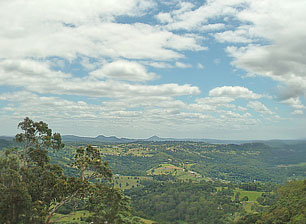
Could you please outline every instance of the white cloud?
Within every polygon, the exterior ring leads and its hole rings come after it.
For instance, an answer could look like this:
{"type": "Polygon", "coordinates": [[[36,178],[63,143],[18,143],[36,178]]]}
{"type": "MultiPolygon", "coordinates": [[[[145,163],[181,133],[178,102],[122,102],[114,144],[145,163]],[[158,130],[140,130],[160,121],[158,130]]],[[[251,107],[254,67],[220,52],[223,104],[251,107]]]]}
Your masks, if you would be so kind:
{"type": "Polygon", "coordinates": [[[226,42],[237,43],[250,43],[256,41],[256,39],[254,40],[249,32],[250,32],[250,30],[249,26],[242,26],[235,30],[236,31],[229,30],[222,32],[214,34],[214,36],[218,41],[222,43],[226,42]]]}
{"type": "Polygon", "coordinates": [[[119,99],[115,100],[106,101],[102,102],[106,109],[111,111],[126,108],[130,109],[131,108],[135,108],[137,109],[142,108],[146,108],[150,109],[154,108],[158,108],[179,109],[186,108],[187,106],[183,101],[177,100],[172,97],[162,96],[143,96],[139,95],[141,96],[128,97],[130,96],[123,97],[119,99]]]}
{"type": "Polygon", "coordinates": [[[198,63],[197,66],[197,68],[202,69],[204,69],[204,65],[200,63],[198,63]]]}
{"type": "MultiPolygon", "coordinates": [[[[188,51],[200,51],[208,50],[205,41],[213,48],[215,40],[226,44],[233,43],[226,50],[233,58],[233,65],[253,75],[262,75],[278,81],[289,88],[281,91],[281,103],[289,105],[294,109],[293,114],[304,114],[305,107],[297,96],[305,95],[306,83],[305,74],[305,30],[302,25],[305,20],[305,7],[302,0],[284,1],[208,0],[202,4],[188,1],[120,0],[90,1],[72,0],[3,0],[0,4],[0,85],[11,90],[22,90],[15,93],[0,94],[0,120],[2,124],[11,118],[19,120],[26,116],[62,124],[63,131],[67,127],[83,127],[83,132],[75,134],[101,134],[133,133],[137,136],[144,133],[176,133],[180,132],[185,136],[187,130],[191,130],[190,135],[196,134],[201,135],[204,130],[214,131],[218,134],[227,130],[248,130],[252,126],[259,126],[263,116],[251,115],[247,110],[251,108],[262,114],[271,114],[270,118],[278,116],[259,101],[252,101],[243,106],[236,99],[256,100],[264,96],[241,86],[223,86],[212,89],[206,98],[204,94],[195,99],[192,97],[201,93],[199,87],[187,84],[163,83],[163,78],[150,85],[150,82],[158,77],[153,71],[160,74],[171,72],[169,68],[188,68],[193,66],[203,70],[203,64],[194,62],[188,51]],[[145,24],[142,15],[154,16],[157,4],[166,4],[170,10],[158,14],[155,21],[145,24]],[[121,20],[126,17],[134,17],[130,24],[121,20]],[[93,128],[88,131],[88,125],[90,121],[93,128]],[[157,68],[166,68],[158,73],[157,68]],[[78,120],[77,125],[71,119],[78,120]]],[[[228,60],[221,55],[214,55],[212,59],[220,56],[224,65],[228,60]]],[[[220,64],[220,59],[214,59],[215,64],[220,64]]],[[[203,56],[201,52],[197,52],[197,56],[203,56]]]]}
{"type": "MultiPolygon", "coordinates": [[[[41,96],[26,91],[0,94],[0,100],[9,102],[10,106],[6,106],[1,112],[2,118],[8,115],[18,121],[25,116],[29,116],[33,119],[42,119],[47,122],[52,122],[53,126],[57,124],[67,131],[72,129],[67,129],[76,119],[78,122],[77,129],[84,125],[85,135],[109,134],[113,134],[112,131],[126,129],[127,125],[132,130],[141,128],[142,131],[155,130],[166,130],[170,127],[182,127],[185,125],[191,125],[194,127],[204,126],[214,128],[222,128],[229,125],[234,129],[239,129],[244,128],[250,124],[254,124],[255,120],[248,113],[240,114],[229,111],[220,111],[212,115],[204,111],[193,111],[190,106],[183,102],[172,98],[163,96],[157,97],[151,97],[139,96],[122,98],[115,101],[105,101],[101,104],[92,104],[82,101],[74,101],[62,99],[59,97],[41,96]],[[88,128],[89,123],[95,127],[93,133],[88,128]],[[11,111],[10,107],[15,109],[11,111]],[[138,109],[142,106],[142,110],[138,109]]],[[[227,101],[220,99],[218,101],[227,101]]]]}
{"type": "MultiPolygon", "coordinates": [[[[265,76],[280,82],[287,87],[285,94],[281,93],[282,98],[288,98],[300,96],[306,94],[306,64],[305,60],[306,50],[306,46],[305,42],[306,36],[305,24],[306,16],[305,12],[306,8],[304,0],[294,0],[290,1],[282,0],[275,0],[265,1],[255,0],[250,2],[249,6],[238,12],[236,18],[243,23],[236,29],[226,32],[235,35],[235,38],[230,38],[223,36],[223,41],[238,42],[240,37],[243,40],[259,39],[264,40],[264,44],[251,44],[241,47],[236,47],[232,46],[227,48],[228,53],[234,58],[233,65],[246,71],[251,74],[265,76]],[[249,25],[245,27],[246,22],[249,25]]],[[[239,41],[242,42],[249,42],[247,41],[239,41]]]]}
{"type": "Polygon", "coordinates": [[[303,105],[299,97],[293,97],[295,98],[291,98],[284,100],[283,100],[279,102],[287,105],[288,105],[294,109],[295,110],[291,113],[294,115],[303,115],[304,113],[305,107],[306,109],[305,105],[303,105]]]}
{"type": "Polygon", "coordinates": [[[292,114],[297,115],[303,115],[304,113],[304,111],[302,110],[294,110],[292,113],[292,114]]]}
{"type": "Polygon", "coordinates": [[[173,68],[174,66],[172,64],[164,62],[157,62],[143,61],[142,63],[149,66],[157,68],[173,68]]]}
{"type": "Polygon", "coordinates": [[[235,99],[228,97],[207,97],[203,98],[197,98],[195,101],[196,103],[188,105],[189,108],[196,111],[211,111],[216,112],[220,110],[220,107],[231,108],[235,107],[235,104],[229,104],[235,100],[235,99]]]}
{"type": "Polygon", "coordinates": [[[209,91],[209,96],[218,97],[225,97],[236,98],[255,99],[261,98],[262,96],[258,94],[254,93],[250,90],[244,87],[238,86],[225,86],[221,87],[218,87],[213,89],[209,91]]]}
{"type": "Polygon", "coordinates": [[[221,18],[225,16],[234,16],[239,10],[242,5],[248,2],[245,0],[229,0],[225,1],[221,0],[216,0],[212,1],[208,1],[204,4],[194,10],[194,6],[190,3],[181,4],[179,9],[173,11],[169,13],[163,13],[158,15],[157,18],[160,21],[167,24],[166,28],[170,30],[195,30],[200,31],[202,27],[203,31],[224,28],[224,25],[220,24],[216,25],[208,25],[209,21],[217,18],[221,18]]]}
{"type": "Polygon", "coordinates": [[[179,16],[186,12],[187,12],[193,9],[195,5],[190,2],[184,2],[180,1],[177,5],[178,9],[173,11],[170,13],[164,13],[162,12],[154,17],[162,23],[170,23],[175,21],[175,19],[171,17],[175,16],[179,16]]]}
{"type": "Polygon", "coordinates": [[[281,101],[281,103],[286,104],[296,109],[304,109],[306,108],[305,105],[302,104],[299,97],[294,97],[296,98],[291,98],[281,101]]]}
{"type": "Polygon", "coordinates": [[[14,38],[4,36],[0,37],[0,54],[10,58],[30,57],[37,58],[47,58],[53,56],[61,57],[70,60],[74,59],[81,55],[95,58],[106,57],[122,57],[134,59],[143,59],[166,60],[180,58],[184,56],[178,51],[189,50],[195,51],[207,49],[199,44],[199,40],[194,36],[187,36],[177,35],[167,31],[163,31],[159,28],[144,24],[128,24],[108,23],[107,22],[95,24],[83,25],[73,28],[69,27],[65,27],[60,23],[45,25],[43,29],[38,29],[35,27],[29,27],[34,31],[29,33],[19,34],[20,36],[14,38]]]}
{"type": "Polygon", "coordinates": [[[190,68],[193,66],[190,64],[186,64],[181,62],[177,62],[175,63],[176,67],[181,68],[190,68]]]}
{"type": "Polygon", "coordinates": [[[157,78],[157,75],[151,72],[148,72],[144,66],[136,62],[121,60],[117,60],[119,61],[114,61],[110,63],[103,65],[103,67],[90,73],[90,76],[97,78],[101,78],[103,79],[107,78],[114,79],[132,81],[139,81],[141,82],[151,80],[157,78]]]}
{"type": "Polygon", "coordinates": [[[214,23],[216,24],[211,24],[203,25],[200,27],[199,28],[200,31],[204,32],[215,31],[223,29],[227,28],[226,27],[226,25],[222,23],[214,23]]]}
{"type": "Polygon", "coordinates": [[[239,105],[237,109],[240,111],[247,111],[247,108],[240,106],[239,105]]]}
{"type": "Polygon", "coordinates": [[[99,112],[100,112],[104,109],[96,105],[90,105],[83,101],[79,101],[75,102],[67,100],[62,99],[58,97],[51,97],[41,96],[25,91],[16,92],[3,94],[0,95],[0,100],[11,102],[12,107],[13,106],[14,110],[9,112],[14,117],[22,118],[26,116],[35,117],[40,117],[40,119],[47,119],[51,118],[62,119],[68,119],[85,118],[83,117],[92,118],[97,117],[99,112]]]}
{"type": "Polygon", "coordinates": [[[162,23],[168,23],[173,22],[173,20],[170,14],[168,13],[160,13],[154,17],[156,17],[156,19],[157,19],[162,23]]]}
{"type": "Polygon", "coordinates": [[[5,60],[0,62],[0,85],[6,85],[20,87],[34,92],[41,93],[64,94],[69,95],[89,96],[98,97],[114,97],[135,96],[139,95],[148,96],[171,96],[194,95],[199,94],[200,92],[199,88],[188,84],[180,85],[173,83],[157,85],[149,85],[133,84],[111,80],[101,81],[94,80],[89,77],[77,78],[69,74],[64,73],[51,70],[49,64],[30,60],[5,60]]]}
{"type": "Polygon", "coordinates": [[[94,1],[85,1],[77,0],[72,2],[68,0],[30,0],[26,2],[18,0],[7,1],[2,2],[0,9],[0,56],[8,58],[19,58],[23,57],[32,58],[37,58],[60,57],[72,60],[81,55],[95,58],[104,57],[121,57],[137,59],[157,59],[164,60],[180,58],[184,56],[178,51],[189,50],[206,50],[201,44],[199,39],[195,37],[180,35],[166,31],[159,27],[140,23],[128,24],[120,24],[115,22],[116,16],[140,16],[156,5],[152,0],[129,0],[122,2],[118,0],[112,1],[108,0],[104,1],[92,0],[94,1]]]}
{"type": "Polygon", "coordinates": [[[271,115],[274,114],[271,110],[267,108],[264,104],[258,101],[250,101],[247,105],[247,107],[251,108],[258,112],[263,114],[267,114],[271,115]]]}
{"type": "Polygon", "coordinates": [[[31,0],[26,2],[19,0],[11,0],[7,1],[3,0],[1,6],[1,16],[6,17],[12,17],[12,13],[14,16],[13,24],[20,23],[22,18],[26,24],[29,22],[37,22],[41,19],[43,23],[47,22],[56,21],[72,25],[77,25],[95,21],[98,21],[98,18],[109,21],[114,19],[115,16],[120,16],[124,15],[133,16],[140,16],[156,5],[152,0],[127,0],[123,2],[119,0],[103,0],[105,1],[93,0],[89,1],[75,0],[72,2],[69,0],[31,0]],[[31,13],[29,17],[29,13],[31,13]]]}
{"type": "Polygon", "coordinates": [[[230,103],[234,101],[234,98],[228,97],[224,97],[220,96],[222,97],[210,97],[200,98],[196,99],[196,102],[200,104],[204,104],[219,105],[224,105],[230,103]]]}

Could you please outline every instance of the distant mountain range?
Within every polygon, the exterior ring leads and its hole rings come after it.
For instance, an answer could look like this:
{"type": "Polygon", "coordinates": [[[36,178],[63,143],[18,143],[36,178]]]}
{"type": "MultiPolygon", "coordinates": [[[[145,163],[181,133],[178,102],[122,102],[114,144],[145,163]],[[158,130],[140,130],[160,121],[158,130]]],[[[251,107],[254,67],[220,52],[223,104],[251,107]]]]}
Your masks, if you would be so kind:
{"type": "Polygon", "coordinates": [[[115,136],[105,137],[107,136],[101,135],[100,135],[96,137],[83,137],[72,135],[63,135],[62,137],[63,141],[70,142],[97,142],[114,143],[126,143],[136,141],[138,140],[135,139],[119,138],[115,136]]]}
{"type": "MultiPolygon", "coordinates": [[[[149,138],[143,139],[135,139],[123,138],[119,138],[115,136],[109,136],[109,137],[102,135],[100,135],[96,137],[84,137],[72,135],[63,135],[62,138],[64,142],[89,143],[87,144],[102,143],[127,143],[143,141],[148,141],[161,142],[170,141],[168,142],[175,141],[185,141],[202,142],[206,142],[212,144],[240,144],[256,142],[261,142],[272,146],[276,146],[286,144],[291,145],[289,144],[306,143],[306,139],[300,140],[265,140],[267,141],[261,140],[228,140],[210,139],[202,138],[204,139],[188,138],[162,138],[155,135],[149,138]]],[[[15,137],[5,136],[0,136],[0,139],[8,141],[12,141],[15,137]]]]}
{"type": "Polygon", "coordinates": [[[139,141],[152,141],[156,142],[175,141],[186,141],[205,142],[210,143],[231,144],[239,144],[249,142],[251,141],[228,140],[224,140],[208,139],[192,139],[184,138],[186,139],[167,138],[163,138],[156,136],[156,135],[149,138],[143,139],[138,139],[120,138],[113,136],[107,137],[103,135],[100,135],[94,138],[92,137],[81,137],[73,135],[62,135],[63,141],[70,142],[95,142],[116,143],[127,143],[139,141]]]}
{"type": "Polygon", "coordinates": [[[86,142],[112,143],[126,143],[144,141],[164,142],[169,141],[169,142],[174,141],[185,141],[202,142],[206,142],[212,144],[238,144],[251,143],[258,142],[267,144],[272,146],[276,146],[286,144],[291,145],[289,144],[306,143],[306,139],[300,140],[245,140],[228,140],[210,139],[202,138],[204,139],[190,138],[165,138],[159,137],[155,135],[149,138],[143,139],[138,139],[120,138],[113,136],[107,137],[103,135],[100,135],[94,138],[92,137],[81,137],[73,135],[62,135],[63,141],[70,142],[86,142]]]}

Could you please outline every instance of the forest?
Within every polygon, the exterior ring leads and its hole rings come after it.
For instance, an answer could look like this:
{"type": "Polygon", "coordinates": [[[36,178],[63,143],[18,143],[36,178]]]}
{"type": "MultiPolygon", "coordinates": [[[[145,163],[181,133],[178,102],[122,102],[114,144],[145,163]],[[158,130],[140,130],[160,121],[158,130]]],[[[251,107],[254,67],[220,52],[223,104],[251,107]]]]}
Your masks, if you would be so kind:
{"type": "Polygon", "coordinates": [[[46,123],[25,118],[18,126],[21,131],[15,138],[0,138],[0,223],[12,224],[41,223],[175,223],[234,223],[238,224],[245,223],[306,223],[306,143],[301,141],[286,143],[277,143],[211,144],[203,142],[181,141],[136,141],[124,143],[64,141],[59,133],[53,133],[46,123]]]}

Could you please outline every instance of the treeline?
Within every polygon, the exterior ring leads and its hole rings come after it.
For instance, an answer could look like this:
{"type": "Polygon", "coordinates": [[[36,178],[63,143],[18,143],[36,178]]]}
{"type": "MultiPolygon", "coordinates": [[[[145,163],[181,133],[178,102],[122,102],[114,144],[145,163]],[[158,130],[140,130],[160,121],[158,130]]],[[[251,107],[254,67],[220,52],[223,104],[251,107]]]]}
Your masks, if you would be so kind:
{"type": "Polygon", "coordinates": [[[306,224],[306,180],[299,181],[292,181],[281,187],[273,194],[264,194],[256,200],[263,206],[269,206],[262,209],[258,208],[257,213],[249,214],[241,218],[236,224],[294,224],[306,224]]]}
{"type": "Polygon", "coordinates": [[[135,215],[154,220],[158,223],[163,224],[174,224],[178,223],[185,224],[201,224],[213,224],[306,224],[306,180],[300,181],[292,181],[282,186],[268,183],[258,184],[249,183],[240,185],[243,189],[251,189],[255,190],[254,186],[263,193],[254,201],[248,202],[248,196],[239,197],[239,185],[234,185],[230,183],[214,182],[207,182],[203,181],[199,183],[191,182],[153,181],[144,181],[140,183],[144,186],[127,190],[126,194],[132,198],[132,204],[135,215]],[[246,212],[245,207],[248,203],[252,204],[251,211],[246,212]]]}
{"type": "MultiPolygon", "coordinates": [[[[127,176],[143,176],[147,174],[146,171],[157,167],[163,163],[168,163],[180,167],[184,164],[191,164],[188,169],[196,172],[205,177],[229,181],[234,183],[247,182],[267,182],[284,183],[289,179],[306,178],[306,166],[301,162],[306,161],[306,144],[293,144],[288,146],[284,145],[275,147],[271,147],[261,143],[252,143],[239,145],[231,144],[223,145],[200,143],[202,142],[135,142],[133,143],[103,145],[103,148],[109,148],[115,152],[117,149],[122,152],[120,155],[111,155],[107,154],[103,155],[103,159],[109,161],[110,167],[114,173],[127,176]],[[133,153],[133,149],[142,150],[150,156],[136,155],[132,153],[128,154],[129,150],[133,153]]],[[[50,154],[54,162],[64,168],[65,175],[74,175],[74,170],[67,165],[73,157],[76,147],[68,145],[64,150],[50,154]]]]}
{"type": "Polygon", "coordinates": [[[61,167],[51,162],[50,152],[59,151],[63,149],[64,145],[61,140],[61,135],[57,133],[53,133],[46,123],[42,122],[36,122],[27,118],[17,126],[23,131],[16,135],[16,140],[21,147],[12,148],[5,151],[4,155],[0,157],[0,223],[7,224],[43,224],[60,223],[62,221],[54,218],[57,213],[67,205],[66,209],[69,209],[68,205],[73,202],[73,210],[82,209],[86,209],[90,213],[83,219],[88,223],[94,223],[135,224],[142,223],[138,217],[133,217],[130,212],[130,200],[118,189],[112,187],[112,173],[109,168],[108,163],[102,160],[99,150],[89,145],[85,147],[81,147],[75,150],[73,157],[71,157],[69,165],[75,172],[71,175],[66,175],[61,167]]]}
{"type": "Polygon", "coordinates": [[[142,183],[145,187],[132,189],[125,192],[127,194],[132,198],[132,205],[135,211],[135,215],[141,216],[150,219],[155,220],[159,223],[182,223],[197,224],[201,223],[205,224],[226,223],[233,221],[234,214],[242,209],[241,204],[237,201],[233,201],[232,198],[234,195],[233,189],[223,189],[218,191],[213,183],[209,182],[194,183],[192,182],[174,182],[146,181],[142,183]]]}

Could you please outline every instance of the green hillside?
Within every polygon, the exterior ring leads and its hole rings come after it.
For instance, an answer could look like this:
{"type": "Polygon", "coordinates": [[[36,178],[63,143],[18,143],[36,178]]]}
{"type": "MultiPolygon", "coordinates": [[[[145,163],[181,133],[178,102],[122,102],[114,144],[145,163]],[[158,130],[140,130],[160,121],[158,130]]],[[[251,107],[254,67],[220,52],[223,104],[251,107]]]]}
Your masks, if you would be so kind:
{"type": "MultiPolygon", "coordinates": [[[[131,198],[132,212],[135,218],[135,223],[178,223],[182,224],[197,223],[243,223],[247,220],[261,220],[260,217],[273,216],[276,212],[271,210],[273,205],[277,205],[280,192],[276,191],[278,184],[282,184],[289,180],[306,179],[306,144],[299,143],[290,145],[282,144],[275,146],[269,146],[262,143],[228,144],[210,144],[202,142],[148,142],[114,143],[110,144],[98,143],[92,146],[92,149],[98,152],[103,161],[107,161],[114,175],[108,184],[115,189],[120,189],[131,198]]],[[[50,163],[61,167],[66,175],[71,177],[80,175],[79,171],[72,166],[80,147],[86,147],[87,143],[66,143],[65,147],[60,150],[49,151],[50,163]]],[[[59,209],[52,219],[56,223],[86,223],[87,217],[92,215],[86,209],[85,203],[75,209],[72,201],[59,209]]],[[[12,141],[2,140],[2,158],[4,154],[4,149],[13,146],[12,141]]],[[[302,216],[298,214],[294,216],[294,220],[300,220],[302,216]]],[[[85,174],[91,176],[93,170],[85,174]]]]}
{"type": "MultiPolygon", "coordinates": [[[[296,144],[286,148],[286,144],[280,147],[271,147],[261,143],[249,143],[240,145],[228,144],[230,145],[211,144],[196,142],[137,142],[135,143],[114,144],[108,145],[106,144],[93,146],[99,150],[104,160],[108,160],[113,173],[123,176],[149,176],[168,175],[172,176],[176,179],[186,179],[199,180],[203,179],[210,180],[222,180],[237,183],[255,181],[283,183],[289,179],[306,178],[306,166],[304,165],[306,160],[306,145],[296,144]]],[[[74,172],[66,166],[71,160],[77,147],[72,145],[66,145],[65,149],[59,152],[53,152],[50,154],[54,162],[62,166],[67,173],[74,172]]]]}

